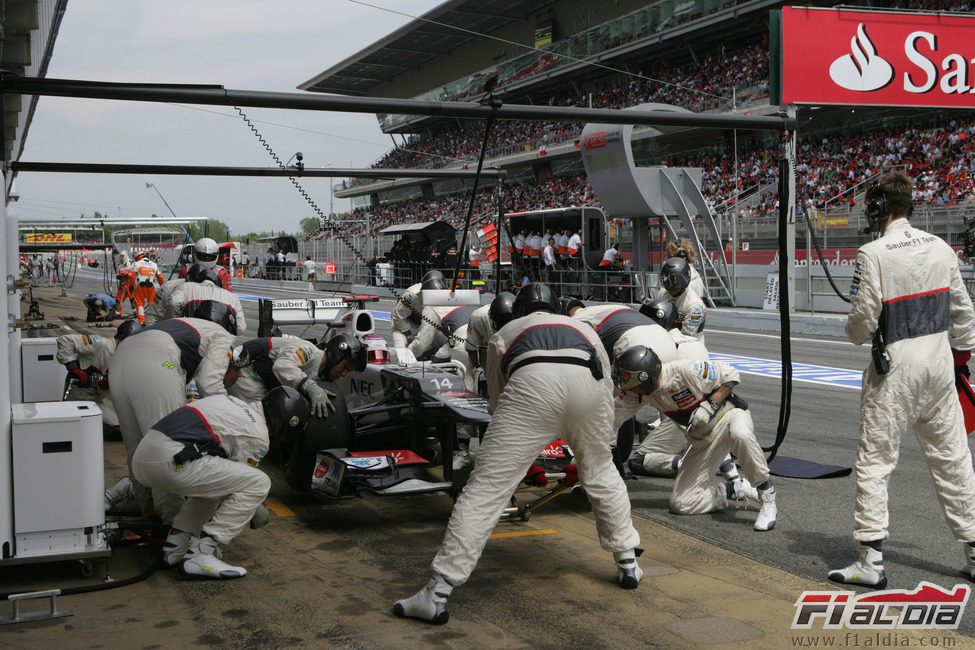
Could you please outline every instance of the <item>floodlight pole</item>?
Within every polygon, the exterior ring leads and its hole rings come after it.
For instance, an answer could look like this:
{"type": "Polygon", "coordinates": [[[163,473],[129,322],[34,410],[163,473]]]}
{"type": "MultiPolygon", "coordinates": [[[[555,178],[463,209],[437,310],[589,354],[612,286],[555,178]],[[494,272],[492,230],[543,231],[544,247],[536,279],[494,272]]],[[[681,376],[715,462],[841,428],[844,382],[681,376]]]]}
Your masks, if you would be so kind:
{"type": "MultiPolygon", "coordinates": [[[[147,182],[146,184],[146,188],[152,188],[159,196],[173,217],[179,219],[160,191],[153,183],[147,182]]],[[[189,241],[189,243],[194,243],[194,241],[182,224],[177,224],[189,241]]]]}

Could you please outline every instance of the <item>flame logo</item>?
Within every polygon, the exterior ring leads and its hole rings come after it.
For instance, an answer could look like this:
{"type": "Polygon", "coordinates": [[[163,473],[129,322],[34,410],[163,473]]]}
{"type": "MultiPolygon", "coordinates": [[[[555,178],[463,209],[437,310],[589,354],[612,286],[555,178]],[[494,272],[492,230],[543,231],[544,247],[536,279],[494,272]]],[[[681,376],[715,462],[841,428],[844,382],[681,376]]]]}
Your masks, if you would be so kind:
{"type": "Polygon", "coordinates": [[[851,41],[851,54],[846,54],[834,60],[829,69],[829,75],[836,84],[848,90],[865,92],[877,90],[887,85],[893,80],[894,70],[890,63],[878,55],[875,47],[867,35],[864,25],[860,23],[855,37],[851,41]]]}

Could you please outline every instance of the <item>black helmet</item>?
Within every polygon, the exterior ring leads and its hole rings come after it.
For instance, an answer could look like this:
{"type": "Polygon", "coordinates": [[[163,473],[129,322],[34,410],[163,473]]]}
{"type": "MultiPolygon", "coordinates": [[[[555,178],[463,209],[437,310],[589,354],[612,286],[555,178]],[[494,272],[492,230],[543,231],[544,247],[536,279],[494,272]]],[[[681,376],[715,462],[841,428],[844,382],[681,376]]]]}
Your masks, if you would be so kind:
{"type": "Polygon", "coordinates": [[[189,282],[201,283],[206,280],[210,281],[217,287],[223,288],[222,280],[214,269],[198,262],[190,267],[186,275],[186,280],[189,282]]]}
{"type": "Polygon", "coordinates": [[[490,324],[495,332],[499,330],[505,325],[513,319],[513,306],[515,299],[515,295],[509,291],[505,291],[500,293],[494,298],[490,304],[488,312],[490,324]]]}
{"type": "Polygon", "coordinates": [[[440,271],[432,270],[426,273],[421,280],[421,290],[441,290],[446,289],[446,283],[443,275],[440,271]]]}
{"type": "Polygon", "coordinates": [[[129,320],[120,324],[116,329],[115,338],[118,343],[127,338],[145,329],[145,325],[135,320],[129,320]]]}
{"type": "Polygon", "coordinates": [[[640,387],[646,395],[656,389],[662,366],[660,359],[653,351],[645,346],[638,345],[629,348],[622,352],[614,362],[612,369],[612,379],[617,388],[624,392],[640,387]]]}
{"type": "Polygon", "coordinates": [[[555,314],[561,313],[559,300],[547,285],[539,283],[532,283],[523,287],[516,296],[512,309],[514,318],[519,318],[539,309],[547,310],[555,314]]]}
{"type": "Polygon", "coordinates": [[[690,267],[685,259],[678,257],[673,257],[666,260],[663,265],[660,272],[661,283],[663,287],[669,291],[673,289],[678,295],[684,291],[688,287],[691,278],[690,267]]]}
{"type": "Polygon", "coordinates": [[[288,386],[279,386],[268,392],[261,402],[269,432],[276,436],[290,437],[302,431],[307,423],[310,412],[310,408],[308,403],[297,390],[288,386]]]}
{"type": "Polygon", "coordinates": [[[678,315],[674,303],[667,299],[659,298],[642,304],[639,310],[641,314],[645,315],[667,330],[673,329],[675,327],[678,315]]]}
{"type": "Polygon", "coordinates": [[[571,310],[577,307],[585,308],[585,303],[581,300],[577,298],[567,297],[560,298],[562,305],[562,314],[569,316],[571,310]]]}
{"type": "Polygon", "coordinates": [[[238,332],[236,312],[229,306],[214,300],[205,300],[187,302],[184,306],[183,315],[187,317],[197,318],[210,321],[220,325],[231,334],[236,336],[238,332]]]}
{"type": "Polygon", "coordinates": [[[323,371],[319,373],[319,378],[326,378],[329,370],[342,361],[347,359],[351,362],[350,367],[351,371],[360,372],[365,370],[368,359],[367,351],[359,339],[351,334],[340,333],[325,341],[322,345],[325,355],[326,362],[323,371]]]}

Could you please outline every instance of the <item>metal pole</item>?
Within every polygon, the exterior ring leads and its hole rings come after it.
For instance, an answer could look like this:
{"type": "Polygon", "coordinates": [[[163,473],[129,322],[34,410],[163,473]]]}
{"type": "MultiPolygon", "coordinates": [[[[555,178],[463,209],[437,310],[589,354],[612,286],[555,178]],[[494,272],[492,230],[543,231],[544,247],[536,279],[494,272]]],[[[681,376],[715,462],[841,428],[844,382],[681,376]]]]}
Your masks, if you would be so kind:
{"type": "Polygon", "coordinates": [[[94,81],[20,77],[7,73],[0,75],[0,93],[9,93],[135,101],[143,101],[365,113],[378,113],[485,119],[489,118],[542,121],[571,121],[587,123],[639,124],[729,129],[763,130],[781,132],[795,128],[795,114],[775,116],[717,115],[660,111],[604,109],[552,106],[508,105],[497,107],[471,102],[439,102],[386,98],[349,97],[336,95],[251,91],[228,89],[221,86],[112,83],[94,81]]]}
{"type": "MultiPolygon", "coordinates": [[[[314,169],[247,167],[193,165],[124,164],[51,162],[23,162],[15,161],[10,164],[10,169],[15,172],[102,173],[133,174],[242,176],[283,177],[334,177],[347,175],[364,178],[473,178],[477,172],[463,169],[446,170],[370,168],[366,169],[344,168],[328,168],[314,169]]],[[[489,168],[481,176],[500,177],[507,175],[505,169],[489,168]]],[[[153,183],[146,183],[147,188],[151,187],[160,193],[153,183]]],[[[167,202],[167,207],[173,212],[167,202]]]]}

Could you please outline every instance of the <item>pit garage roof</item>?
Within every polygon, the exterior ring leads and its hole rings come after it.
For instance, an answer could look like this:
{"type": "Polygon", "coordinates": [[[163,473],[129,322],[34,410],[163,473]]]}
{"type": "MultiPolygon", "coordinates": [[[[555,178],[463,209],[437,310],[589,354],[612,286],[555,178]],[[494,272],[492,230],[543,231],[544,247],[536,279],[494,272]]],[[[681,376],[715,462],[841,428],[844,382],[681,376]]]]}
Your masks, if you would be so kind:
{"type": "Polygon", "coordinates": [[[357,96],[370,96],[375,85],[393,80],[401,74],[439,57],[445,56],[458,47],[483,38],[480,34],[490,34],[515,21],[522,21],[546,6],[553,4],[555,0],[448,0],[380,40],[298,86],[302,90],[357,96]]]}

